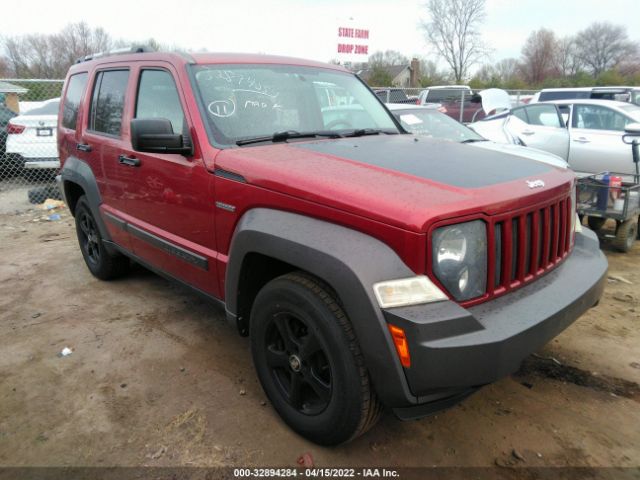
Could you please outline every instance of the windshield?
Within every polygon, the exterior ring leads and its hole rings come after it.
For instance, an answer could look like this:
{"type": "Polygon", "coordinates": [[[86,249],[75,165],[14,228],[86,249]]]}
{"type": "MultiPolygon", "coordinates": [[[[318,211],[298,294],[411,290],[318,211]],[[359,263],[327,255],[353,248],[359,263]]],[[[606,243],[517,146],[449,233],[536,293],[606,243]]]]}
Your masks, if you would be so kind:
{"type": "Polygon", "coordinates": [[[414,134],[421,135],[457,142],[483,140],[485,139],[472,130],[446,115],[432,109],[408,109],[393,112],[396,116],[404,128],[414,134]]]}
{"type": "Polygon", "coordinates": [[[333,131],[337,133],[365,129],[376,129],[398,134],[398,129],[390,116],[374,95],[353,75],[321,68],[281,65],[200,65],[193,68],[196,86],[202,99],[204,115],[215,144],[227,146],[234,145],[239,141],[286,132],[310,132],[333,131]]]}
{"type": "Polygon", "coordinates": [[[640,106],[640,91],[634,91],[632,92],[631,93],[631,103],[640,106]]]}
{"type": "Polygon", "coordinates": [[[640,106],[632,104],[630,104],[620,107],[628,116],[629,116],[636,122],[640,122],[640,106]]]}

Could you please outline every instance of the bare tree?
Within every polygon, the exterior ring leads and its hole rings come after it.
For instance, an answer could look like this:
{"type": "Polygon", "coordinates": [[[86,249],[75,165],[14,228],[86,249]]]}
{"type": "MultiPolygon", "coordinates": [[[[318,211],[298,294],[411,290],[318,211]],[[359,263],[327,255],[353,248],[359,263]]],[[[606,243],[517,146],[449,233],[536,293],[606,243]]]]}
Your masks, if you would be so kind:
{"type": "Polygon", "coordinates": [[[577,53],[577,45],[574,37],[563,37],[557,41],[555,56],[555,65],[558,73],[564,77],[574,77],[582,67],[582,62],[577,53]]]}
{"type": "Polygon", "coordinates": [[[495,74],[498,78],[501,83],[506,83],[512,80],[517,76],[519,67],[517,59],[513,58],[505,58],[496,63],[494,68],[495,74]]]}
{"type": "Polygon", "coordinates": [[[438,64],[432,60],[423,57],[419,58],[420,64],[420,76],[419,81],[422,86],[429,86],[449,83],[448,74],[438,68],[438,64]]]}
{"type": "Polygon", "coordinates": [[[368,61],[370,67],[385,67],[393,65],[409,65],[409,59],[404,55],[400,52],[393,50],[387,50],[385,51],[378,51],[369,56],[368,61]]]}
{"type": "Polygon", "coordinates": [[[520,68],[526,80],[530,83],[535,84],[539,84],[555,72],[555,64],[557,45],[557,41],[553,31],[542,28],[531,33],[527,39],[522,49],[520,68]]]}
{"type": "Polygon", "coordinates": [[[0,78],[10,77],[11,73],[6,58],[0,56],[0,78]]]}
{"type": "Polygon", "coordinates": [[[604,72],[617,66],[626,58],[634,55],[638,49],[638,44],[629,40],[625,26],[616,25],[606,22],[595,22],[585,29],[576,35],[576,41],[577,55],[581,60],[590,70],[593,75],[597,76],[604,72]]]}
{"type": "Polygon", "coordinates": [[[488,47],[482,42],[479,27],[485,18],[485,0],[428,0],[426,7],[431,20],[421,23],[427,41],[445,61],[450,67],[456,82],[461,82],[468,77],[469,68],[480,62],[488,53],[488,47]]]}

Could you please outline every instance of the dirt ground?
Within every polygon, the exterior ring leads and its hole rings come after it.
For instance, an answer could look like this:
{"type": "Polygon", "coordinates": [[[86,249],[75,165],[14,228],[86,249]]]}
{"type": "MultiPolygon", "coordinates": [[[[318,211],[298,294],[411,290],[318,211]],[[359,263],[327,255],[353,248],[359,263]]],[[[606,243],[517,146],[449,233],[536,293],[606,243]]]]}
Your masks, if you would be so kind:
{"type": "Polygon", "coordinates": [[[371,432],[349,444],[334,448],[320,448],[289,431],[270,406],[254,374],[247,338],[240,338],[226,322],[221,310],[183,289],[137,266],[126,279],[106,283],[93,278],[85,267],[76,242],[73,220],[66,209],[60,221],[48,221],[41,210],[30,211],[0,215],[0,466],[295,466],[299,456],[309,452],[316,466],[528,466],[639,467],[640,458],[640,241],[630,254],[618,254],[603,245],[610,263],[609,280],[602,302],[525,363],[521,372],[487,387],[449,411],[429,418],[403,424],[388,413],[371,432]],[[74,351],[68,357],[58,355],[66,346],[74,351]]]}

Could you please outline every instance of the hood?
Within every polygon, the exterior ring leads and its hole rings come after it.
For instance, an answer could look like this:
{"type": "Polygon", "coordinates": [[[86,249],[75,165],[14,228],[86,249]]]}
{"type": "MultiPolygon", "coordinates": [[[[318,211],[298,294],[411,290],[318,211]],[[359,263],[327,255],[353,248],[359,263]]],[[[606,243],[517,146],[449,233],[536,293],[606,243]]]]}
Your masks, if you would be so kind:
{"type": "Polygon", "coordinates": [[[563,169],[568,169],[568,163],[560,157],[554,154],[534,148],[511,144],[496,143],[491,141],[487,141],[485,142],[477,142],[473,144],[473,146],[498,152],[502,152],[545,163],[563,169]]]}
{"type": "Polygon", "coordinates": [[[445,218],[480,212],[490,215],[523,206],[523,197],[527,205],[544,201],[552,195],[568,192],[574,175],[568,170],[505,152],[412,135],[380,135],[363,137],[286,143],[223,150],[215,157],[215,168],[242,175],[249,184],[414,231],[424,231],[431,222],[445,218]],[[531,189],[525,180],[543,180],[545,188],[531,189]]]}

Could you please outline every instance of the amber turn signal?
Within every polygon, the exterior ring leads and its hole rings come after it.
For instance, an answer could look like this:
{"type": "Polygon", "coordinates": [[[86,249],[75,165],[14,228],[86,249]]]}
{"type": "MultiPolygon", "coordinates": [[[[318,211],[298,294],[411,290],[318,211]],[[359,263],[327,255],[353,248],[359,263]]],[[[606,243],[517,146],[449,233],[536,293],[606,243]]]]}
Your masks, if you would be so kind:
{"type": "Polygon", "coordinates": [[[406,338],[404,330],[402,328],[389,324],[388,327],[394,342],[394,343],[398,356],[403,367],[408,368],[411,366],[411,362],[407,339],[406,338]]]}

